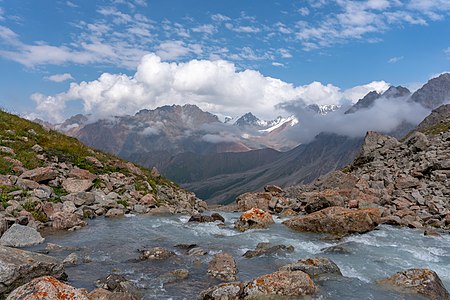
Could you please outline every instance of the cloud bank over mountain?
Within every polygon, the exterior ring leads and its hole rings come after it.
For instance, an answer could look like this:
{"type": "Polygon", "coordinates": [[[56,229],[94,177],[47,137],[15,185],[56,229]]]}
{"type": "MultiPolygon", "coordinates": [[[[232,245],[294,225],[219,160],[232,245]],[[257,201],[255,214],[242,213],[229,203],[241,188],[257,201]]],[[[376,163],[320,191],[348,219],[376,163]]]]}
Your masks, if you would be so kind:
{"type": "Polygon", "coordinates": [[[64,111],[70,101],[82,103],[84,114],[90,114],[97,119],[120,115],[133,114],[142,109],[150,109],[169,104],[194,104],[207,111],[224,115],[238,116],[246,112],[250,111],[262,118],[270,119],[283,112],[279,104],[298,99],[302,99],[304,103],[321,105],[328,104],[341,105],[355,102],[370,91],[384,92],[389,86],[385,81],[378,81],[344,90],[330,83],[313,82],[307,85],[297,86],[275,78],[265,76],[257,71],[248,69],[240,70],[232,62],[221,60],[192,60],[182,63],[162,61],[160,57],[155,54],[146,54],[141,60],[134,75],[104,73],[97,79],[89,82],[71,83],[69,89],[65,92],[49,96],[39,93],[34,93],[31,97],[36,104],[36,114],[32,117],[40,117],[53,122],[61,122],[64,118],[64,111]]]}

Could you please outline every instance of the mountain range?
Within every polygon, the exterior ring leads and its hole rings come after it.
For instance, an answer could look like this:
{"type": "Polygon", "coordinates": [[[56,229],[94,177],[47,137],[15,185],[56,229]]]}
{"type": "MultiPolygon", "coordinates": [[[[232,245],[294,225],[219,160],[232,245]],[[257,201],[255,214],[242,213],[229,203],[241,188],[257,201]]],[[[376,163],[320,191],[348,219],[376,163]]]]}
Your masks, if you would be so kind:
{"type": "MultiPolygon", "coordinates": [[[[196,193],[199,197],[214,203],[227,203],[233,201],[235,196],[245,191],[256,190],[269,183],[278,184],[282,186],[310,182],[322,175],[345,166],[354,159],[363,141],[363,137],[352,137],[324,132],[317,135],[310,143],[302,144],[295,135],[295,129],[303,126],[301,117],[293,116],[268,121],[260,120],[250,112],[236,119],[226,118],[225,122],[221,122],[218,117],[195,106],[187,104],[183,106],[176,105],[159,107],[153,110],[141,110],[133,116],[123,116],[91,122],[91,116],[77,115],[56,126],[57,129],[77,138],[87,145],[115,154],[121,157],[148,167],[155,166],[164,175],[196,193]]],[[[450,74],[446,73],[430,80],[420,89],[412,94],[406,87],[392,86],[383,93],[371,92],[350,107],[324,106],[312,105],[305,107],[306,111],[320,116],[335,113],[350,115],[369,110],[381,99],[388,102],[418,103],[427,109],[432,109],[450,101],[450,74]]],[[[404,122],[392,129],[388,133],[400,138],[409,132],[416,124],[404,122]]]]}

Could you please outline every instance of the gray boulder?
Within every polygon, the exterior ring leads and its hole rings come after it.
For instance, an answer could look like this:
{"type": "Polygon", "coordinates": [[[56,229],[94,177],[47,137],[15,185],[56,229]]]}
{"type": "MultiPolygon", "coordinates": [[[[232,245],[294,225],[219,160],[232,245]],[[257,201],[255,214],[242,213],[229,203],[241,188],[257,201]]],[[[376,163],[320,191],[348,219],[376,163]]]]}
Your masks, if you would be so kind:
{"type": "Polygon", "coordinates": [[[0,298],[4,298],[5,295],[16,288],[30,281],[35,278],[46,275],[50,275],[59,278],[64,278],[66,277],[62,263],[56,259],[49,256],[22,250],[8,247],[0,246],[0,298]]]}
{"type": "Polygon", "coordinates": [[[14,247],[23,247],[30,246],[42,243],[45,240],[36,229],[29,227],[17,224],[13,224],[2,236],[0,239],[0,245],[14,247]]]}

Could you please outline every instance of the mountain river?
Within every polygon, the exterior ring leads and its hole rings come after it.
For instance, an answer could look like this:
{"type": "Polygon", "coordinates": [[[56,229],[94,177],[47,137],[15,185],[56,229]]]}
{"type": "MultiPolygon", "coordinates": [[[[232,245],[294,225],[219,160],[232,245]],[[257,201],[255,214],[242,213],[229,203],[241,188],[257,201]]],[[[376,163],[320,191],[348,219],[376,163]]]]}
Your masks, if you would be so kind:
{"type": "Polygon", "coordinates": [[[214,254],[223,251],[231,253],[235,258],[238,268],[238,281],[244,281],[276,271],[279,267],[302,258],[318,256],[327,256],[339,266],[344,276],[332,279],[319,283],[319,292],[309,299],[423,299],[419,297],[386,290],[376,284],[376,280],[390,276],[396,272],[410,268],[429,268],[437,272],[447,289],[450,290],[450,235],[434,236],[424,236],[422,231],[382,225],[377,230],[361,235],[353,235],[338,241],[322,239],[325,235],[295,232],[280,224],[283,219],[276,219],[276,223],[268,229],[252,230],[241,233],[234,229],[233,225],[240,214],[220,212],[226,219],[225,226],[214,223],[187,223],[189,217],[184,215],[162,216],[129,215],[119,219],[111,219],[99,218],[89,221],[89,225],[75,232],[52,233],[45,236],[47,242],[29,249],[36,251],[44,250],[47,243],[55,243],[64,246],[75,247],[76,251],[50,251],[49,255],[63,259],[72,252],[79,256],[80,263],[75,266],[66,267],[66,272],[69,276],[69,284],[91,290],[95,288],[95,281],[113,272],[123,275],[136,284],[143,292],[143,299],[196,299],[200,291],[221,282],[207,275],[208,263],[214,254]],[[294,246],[294,252],[285,255],[265,256],[246,258],[242,255],[248,250],[253,250],[260,241],[294,246]],[[137,249],[149,248],[158,246],[165,247],[177,253],[178,257],[163,261],[136,261],[140,254],[137,249]],[[175,283],[165,284],[160,275],[181,268],[189,269],[189,278],[175,283]],[[197,257],[186,256],[184,250],[174,247],[178,244],[195,244],[208,251],[208,255],[197,257]],[[322,249],[341,244],[347,249],[349,253],[323,253],[322,249]],[[82,263],[87,256],[91,262],[82,263]]]}

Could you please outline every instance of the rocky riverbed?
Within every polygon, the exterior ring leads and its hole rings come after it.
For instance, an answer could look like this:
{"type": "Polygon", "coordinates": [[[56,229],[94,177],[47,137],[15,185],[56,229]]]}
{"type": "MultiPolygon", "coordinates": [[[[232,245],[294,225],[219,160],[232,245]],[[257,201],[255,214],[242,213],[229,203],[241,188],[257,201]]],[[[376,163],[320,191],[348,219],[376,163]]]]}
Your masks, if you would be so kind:
{"type": "Polygon", "coordinates": [[[214,256],[219,253],[229,253],[234,259],[237,267],[236,280],[242,282],[250,281],[256,277],[276,272],[280,268],[301,259],[322,256],[330,258],[339,268],[343,276],[335,275],[319,280],[313,277],[318,290],[311,299],[424,299],[420,296],[402,293],[388,289],[378,284],[377,280],[389,277],[397,272],[412,268],[428,268],[435,271],[441,279],[445,287],[450,288],[450,236],[424,236],[421,230],[381,225],[378,229],[362,235],[352,235],[339,240],[328,240],[326,235],[293,231],[281,223],[284,219],[274,218],[276,223],[265,229],[254,229],[242,232],[234,228],[234,224],[240,217],[241,213],[221,213],[226,223],[218,221],[206,223],[188,222],[189,216],[182,215],[160,216],[131,215],[115,219],[99,218],[88,221],[90,225],[74,232],[44,232],[45,243],[27,249],[42,252],[61,260],[74,253],[77,258],[75,262],[66,261],[65,269],[69,279],[68,284],[93,290],[97,280],[111,273],[122,275],[140,290],[143,299],[195,299],[202,291],[223,281],[212,276],[208,269],[214,256]],[[174,254],[160,259],[141,259],[142,250],[162,247],[174,254]],[[243,255],[248,252],[263,248],[257,245],[263,242],[285,246],[260,255],[243,255]]]}

